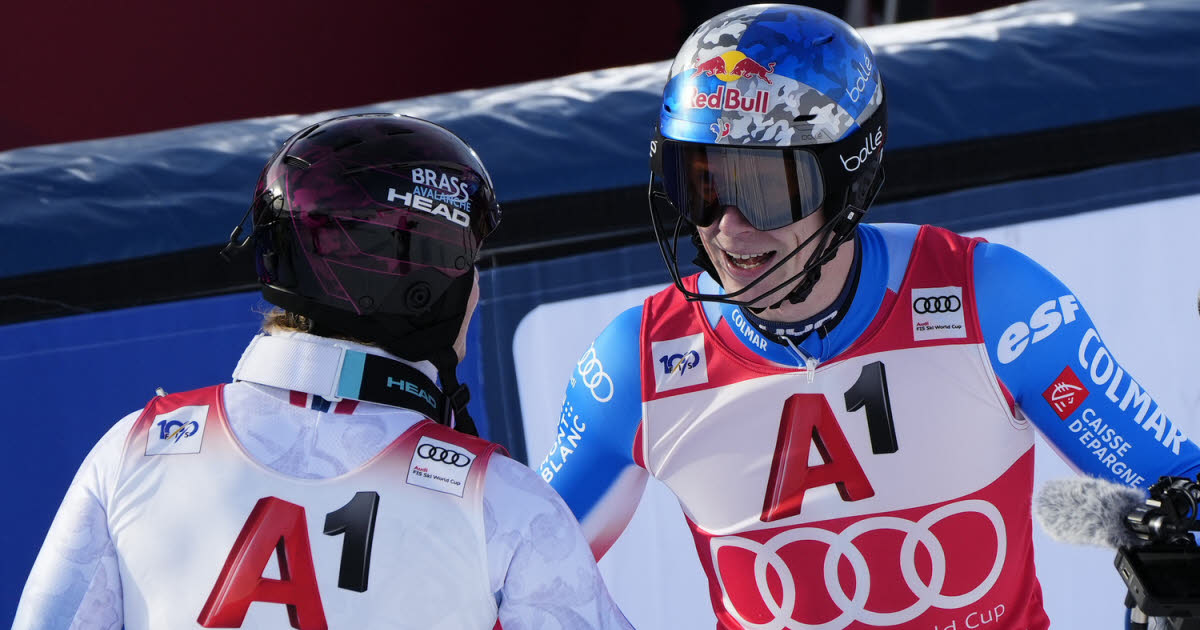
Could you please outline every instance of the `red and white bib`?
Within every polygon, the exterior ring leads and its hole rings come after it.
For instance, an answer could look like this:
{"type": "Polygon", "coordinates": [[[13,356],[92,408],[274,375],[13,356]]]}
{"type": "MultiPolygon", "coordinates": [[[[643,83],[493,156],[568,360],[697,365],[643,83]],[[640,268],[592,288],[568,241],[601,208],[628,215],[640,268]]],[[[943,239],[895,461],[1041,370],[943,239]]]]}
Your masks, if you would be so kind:
{"type": "Polygon", "coordinates": [[[250,459],[232,433],[225,415],[222,385],[153,399],[129,434],[119,479],[109,506],[110,529],[119,555],[127,629],[216,627],[321,629],[328,628],[492,629],[497,617],[496,601],[488,585],[482,504],[484,472],[495,446],[423,419],[361,467],[336,478],[307,480],[285,476],[250,459]]]}
{"type": "Polygon", "coordinates": [[[1033,568],[1030,508],[1033,473],[1033,431],[1018,417],[992,370],[978,325],[971,279],[972,240],[929,226],[921,229],[899,292],[885,300],[874,322],[851,348],[811,372],[769,363],[721,337],[710,326],[699,303],[689,303],[672,287],[646,300],[642,330],[643,417],[634,459],[675,492],[691,527],[721,627],[753,630],[873,628],[1043,628],[1048,625],[1033,568]]]}

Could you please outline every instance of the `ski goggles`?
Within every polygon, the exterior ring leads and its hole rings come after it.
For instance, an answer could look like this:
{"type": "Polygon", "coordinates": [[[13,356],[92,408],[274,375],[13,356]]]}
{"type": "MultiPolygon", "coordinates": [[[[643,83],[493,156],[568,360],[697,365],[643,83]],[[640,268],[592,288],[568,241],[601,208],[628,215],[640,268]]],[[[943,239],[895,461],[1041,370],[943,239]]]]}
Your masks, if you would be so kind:
{"type": "Polygon", "coordinates": [[[801,148],[768,148],[682,143],[667,140],[660,147],[663,191],[678,211],[692,223],[705,228],[720,218],[726,208],[735,207],[755,229],[765,231],[781,228],[808,216],[822,207],[826,194],[820,161],[813,151],[801,148]]]}

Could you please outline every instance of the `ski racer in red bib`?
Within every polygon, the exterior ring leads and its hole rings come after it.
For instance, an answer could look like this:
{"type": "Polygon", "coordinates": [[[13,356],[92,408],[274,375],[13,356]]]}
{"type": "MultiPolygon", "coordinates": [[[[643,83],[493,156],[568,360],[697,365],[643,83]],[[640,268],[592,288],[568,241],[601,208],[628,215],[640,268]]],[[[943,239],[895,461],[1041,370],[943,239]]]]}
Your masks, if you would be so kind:
{"type": "Polygon", "coordinates": [[[624,530],[651,474],[675,493],[694,539],[720,629],[973,628],[986,621],[1004,628],[1048,628],[1033,564],[1031,512],[1035,429],[1079,471],[1141,488],[1165,475],[1196,476],[1200,452],[1139,382],[1122,368],[1072,291],[1038,264],[1014,250],[930,226],[860,223],[883,183],[882,152],[887,139],[886,95],[872,50],[852,28],[820,10],[784,5],[755,5],[724,12],[701,25],[684,44],[670,70],[651,147],[653,178],[649,194],[657,237],[675,284],[617,317],[588,348],[571,377],[554,446],[540,470],[574,510],[599,558],[624,530]],[[677,265],[681,243],[691,237],[704,273],[682,278],[677,265]]]}
{"type": "Polygon", "coordinates": [[[476,437],[455,372],[478,296],[475,262],[482,242],[501,216],[489,175],[472,149],[448,130],[426,121],[386,113],[335,118],[308,127],[289,138],[263,169],[251,208],[254,232],[241,245],[252,244],[264,298],[277,306],[234,370],[234,383],[161,396],[117,423],[90,452],[69,489],[26,584],[13,627],[20,630],[82,628],[402,628],[411,630],[521,628],[590,629],[630,627],[610,599],[576,521],[561,500],[535,472],[505,456],[498,446],[476,437]]]}

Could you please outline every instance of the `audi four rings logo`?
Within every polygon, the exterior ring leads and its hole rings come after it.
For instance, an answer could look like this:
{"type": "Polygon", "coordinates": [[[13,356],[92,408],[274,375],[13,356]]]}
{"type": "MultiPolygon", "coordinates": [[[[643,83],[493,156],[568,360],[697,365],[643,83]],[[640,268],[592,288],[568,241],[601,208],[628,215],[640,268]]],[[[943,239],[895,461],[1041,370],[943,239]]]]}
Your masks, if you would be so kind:
{"type": "Polygon", "coordinates": [[[921,314],[944,313],[958,312],[962,306],[961,299],[954,295],[942,296],[924,297],[916,298],[913,302],[913,309],[915,313],[921,314]]]}
{"type": "Polygon", "coordinates": [[[471,457],[463,453],[426,443],[420,445],[417,449],[417,455],[422,458],[449,464],[458,467],[464,467],[471,463],[471,457]]]}
{"type": "Polygon", "coordinates": [[[604,371],[603,366],[597,357],[593,345],[585,353],[576,366],[585,388],[586,386],[597,401],[602,403],[607,402],[612,398],[614,391],[612,380],[604,371]]]}
{"type": "MultiPolygon", "coordinates": [[[[772,616],[771,621],[761,622],[761,613],[754,613],[759,621],[751,622],[731,603],[725,573],[719,565],[716,572],[731,613],[744,627],[759,630],[795,630],[806,629],[841,630],[856,621],[873,626],[893,626],[910,622],[932,607],[944,610],[960,609],[981,599],[998,581],[1005,560],[1007,540],[1003,518],[995,506],[983,500],[971,499],[945,505],[934,510],[916,522],[894,516],[875,516],[858,521],[839,533],[811,527],[798,527],[784,530],[763,543],[733,535],[714,538],[710,544],[712,558],[718,561],[720,549],[727,547],[739,548],[754,554],[753,577],[762,598],[762,604],[750,607],[756,611],[765,606],[772,616]],[[960,585],[950,586],[951,595],[945,594],[948,561],[942,543],[931,530],[932,526],[957,514],[980,515],[992,524],[998,545],[993,566],[977,585],[963,593],[960,585]],[[899,561],[903,580],[917,600],[904,609],[893,611],[868,610],[866,606],[872,587],[890,590],[898,585],[872,578],[865,555],[854,543],[860,536],[878,530],[894,530],[905,534],[899,550],[899,561]],[[785,546],[802,541],[812,541],[828,545],[823,564],[823,581],[831,600],[842,613],[838,617],[821,623],[807,623],[793,618],[798,596],[805,590],[820,587],[821,581],[815,580],[799,585],[792,571],[778,553],[785,546]],[[917,568],[918,546],[925,549],[931,564],[928,583],[922,579],[917,568]],[[839,572],[844,557],[853,573],[853,594],[846,595],[839,572]],[[773,592],[768,576],[768,566],[777,578],[773,592]]],[[[730,575],[741,587],[742,576],[730,575]]]]}

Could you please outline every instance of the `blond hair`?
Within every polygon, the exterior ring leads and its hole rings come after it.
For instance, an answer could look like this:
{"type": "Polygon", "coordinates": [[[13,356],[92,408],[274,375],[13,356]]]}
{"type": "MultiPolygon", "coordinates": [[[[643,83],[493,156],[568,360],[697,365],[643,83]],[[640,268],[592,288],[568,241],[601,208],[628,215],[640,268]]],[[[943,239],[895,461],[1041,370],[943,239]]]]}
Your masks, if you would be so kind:
{"type": "Polygon", "coordinates": [[[313,334],[331,338],[344,340],[365,345],[377,345],[371,342],[339,334],[327,334],[327,328],[318,333],[313,333],[314,324],[313,320],[305,316],[276,307],[264,313],[261,327],[263,332],[270,334],[276,334],[286,332],[299,332],[313,334]]]}

